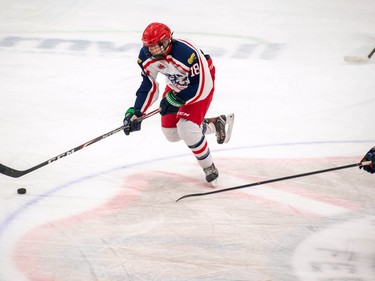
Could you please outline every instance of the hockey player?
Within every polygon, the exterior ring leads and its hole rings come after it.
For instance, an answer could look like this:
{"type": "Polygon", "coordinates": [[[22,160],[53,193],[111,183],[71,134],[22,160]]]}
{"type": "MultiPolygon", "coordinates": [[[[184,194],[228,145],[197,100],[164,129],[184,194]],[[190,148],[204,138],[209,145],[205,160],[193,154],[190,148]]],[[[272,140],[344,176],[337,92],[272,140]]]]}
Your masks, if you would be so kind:
{"type": "Polygon", "coordinates": [[[361,166],[360,169],[362,168],[366,171],[372,174],[375,173],[375,146],[369,150],[366,154],[361,161],[361,163],[367,161],[371,161],[371,165],[361,166]]]}
{"type": "Polygon", "coordinates": [[[159,86],[156,80],[158,73],[165,75],[166,79],[166,86],[160,102],[161,126],[164,134],[168,141],[173,142],[183,140],[192,152],[203,169],[207,182],[214,182],[218,177],[219,173],[213,162],[209,147],[205,135],[215,133],[219,144],[228,142],[231,135],[234,118],[234,114],[222,115],[212,118],[205,118],[214,94],[215,67],[209,55],[205,54],[189,41],[172,38],[172,33],[169,27],[162,23],[155,22],[148,25],[144,31],[142,37],[143,46],[140,51],[138,59],[143,81],[136,93],[134,105],[127,110],[123,121],[125,126],[124,131],[126,135],[141,129],[141,121],[136,120],[148,111],[151,105],[157,101],[159,94],[159,86]]]}

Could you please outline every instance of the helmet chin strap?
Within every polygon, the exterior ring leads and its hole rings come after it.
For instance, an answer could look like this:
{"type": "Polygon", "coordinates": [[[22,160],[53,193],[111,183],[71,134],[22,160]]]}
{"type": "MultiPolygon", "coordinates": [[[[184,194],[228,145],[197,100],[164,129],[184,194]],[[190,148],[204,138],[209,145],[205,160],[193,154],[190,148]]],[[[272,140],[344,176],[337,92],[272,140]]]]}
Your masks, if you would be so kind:
{"type": "Polygon", "coordinates": [[[170,40],[166,45],[164,48],[165,49],[164,54],[166,56],[168,55],[172,47],[172,40],[170,40]]]}

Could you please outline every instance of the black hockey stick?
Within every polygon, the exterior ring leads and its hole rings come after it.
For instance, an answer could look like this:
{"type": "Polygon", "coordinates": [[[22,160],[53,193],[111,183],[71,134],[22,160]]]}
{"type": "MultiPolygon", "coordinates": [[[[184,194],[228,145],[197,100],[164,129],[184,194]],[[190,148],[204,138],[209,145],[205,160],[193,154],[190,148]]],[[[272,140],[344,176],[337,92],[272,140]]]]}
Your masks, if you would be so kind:
{"type": "Polygon", "coordinates": [[[365,162],[352,164],[321,170],[310,172],[295,175],[284,177],[268,180],[254,183],[237,186],[232,187],[223,189],[216,190],[208,192],[200,193],[188,194],[181,197],[176,200],[176,202],[189,197],[195,197],[202,196],[234,190],[249,187],[276,182],[295,178],[307,176],[322,173],[338,170],[343,169],[360,166],[360,167],[370,165],[372,161],[367,161],[365,162]]]}
{"type": "Polygon", "coordinates": [[[344,59],[346,62],[365,62],[369,60],[373,56],[375,52],[375,47],[369,54],[367,57],[359,56],[345,56],[344,59]]]}
{"type": "MultiPolygon", "coordinates": [[[[19,170],[13,169],[0,163],[0,173],[10,177],[17,178],[36,170],[51,163],[82,149],[88,146],[104,139],[122,130],[126,127],[124,125],[113,130],[95,138],[87,142],[54,157],[37,165],[26,170],[19,170]]],[[[159,109],[153,111],[138,118],[141,121],[158,113],[159,109]]]]}

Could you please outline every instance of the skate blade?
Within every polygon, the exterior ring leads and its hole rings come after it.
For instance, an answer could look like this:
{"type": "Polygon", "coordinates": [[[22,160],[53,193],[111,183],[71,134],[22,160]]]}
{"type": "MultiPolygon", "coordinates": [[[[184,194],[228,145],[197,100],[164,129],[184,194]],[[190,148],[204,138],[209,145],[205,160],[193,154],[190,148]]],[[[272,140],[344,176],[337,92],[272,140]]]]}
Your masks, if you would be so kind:
{"type": "Polygon", "coordinates": [[[226,124],[227,127],[228,125],[227,133],[226,131],[226,136],[224,142],[225,143],[229,142],[229,140],[230,140],[233,128],[234,118],[234,113],[227,115],[226,124]]]}
{"type": "Polygon", "coordinates": [[[216,178],[216,179],[210,182],[207,183],[212,187],[215,188],[219,185],[218,182],[218,178],[216,178]]]}

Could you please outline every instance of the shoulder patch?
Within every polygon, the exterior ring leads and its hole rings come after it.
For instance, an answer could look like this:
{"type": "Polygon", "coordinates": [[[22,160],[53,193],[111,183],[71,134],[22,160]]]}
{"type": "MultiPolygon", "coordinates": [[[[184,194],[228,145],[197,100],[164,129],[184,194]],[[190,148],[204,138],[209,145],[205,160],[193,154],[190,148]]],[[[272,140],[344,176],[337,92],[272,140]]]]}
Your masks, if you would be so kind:
{"type": "Polygon", "coordinates": [[[140,63],[141,65],[142,61],[139,57],[137,61],[139,65],[140,63]]]}
{"type": "Polygon", "coordinates": [[[192,53],[188,60],[187,61],[190,65],[196,60],[196,56],[195,53],[192,53]]]}

